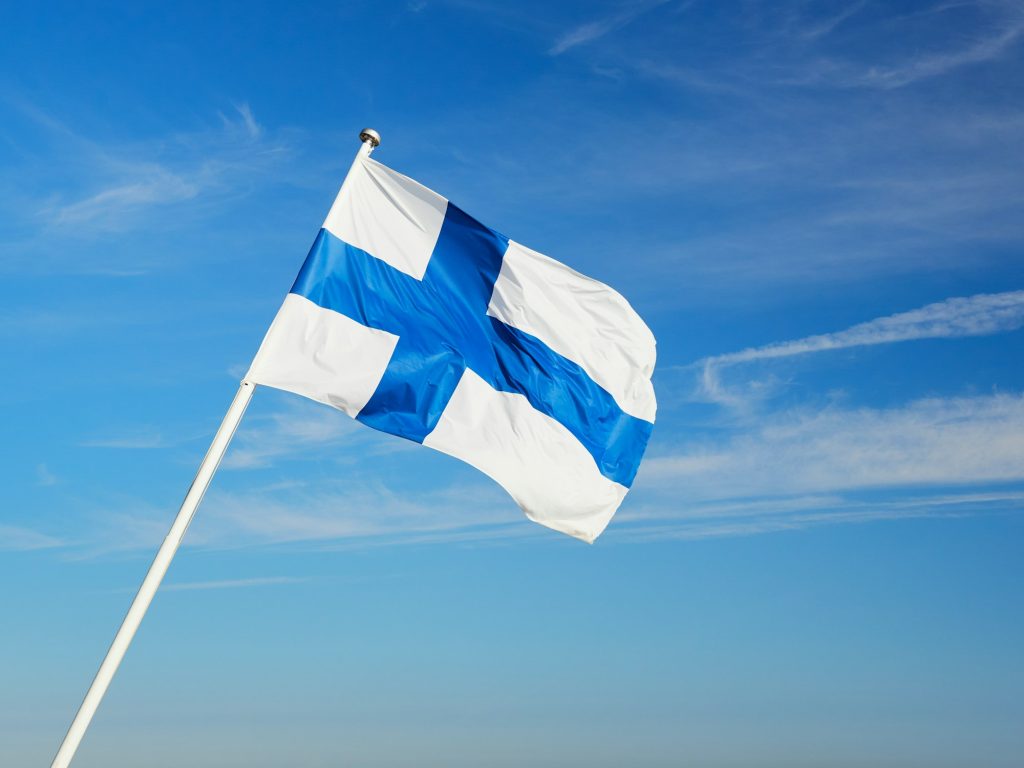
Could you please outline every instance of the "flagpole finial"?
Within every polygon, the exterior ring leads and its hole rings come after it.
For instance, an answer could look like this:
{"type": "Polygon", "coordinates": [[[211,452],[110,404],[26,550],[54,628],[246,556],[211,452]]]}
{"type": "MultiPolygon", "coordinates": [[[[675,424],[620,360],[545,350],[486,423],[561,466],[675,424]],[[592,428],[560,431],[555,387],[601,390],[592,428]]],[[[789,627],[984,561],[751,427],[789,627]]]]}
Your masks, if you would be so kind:
{"type": "Polygon", "coordinates": [[[364,128],[359,135],[360,140],[365,144],[369,144],[371,149],[374,149],[380,145],[381,141],[380,134],[375,130],[371,128],[364,128]]]}

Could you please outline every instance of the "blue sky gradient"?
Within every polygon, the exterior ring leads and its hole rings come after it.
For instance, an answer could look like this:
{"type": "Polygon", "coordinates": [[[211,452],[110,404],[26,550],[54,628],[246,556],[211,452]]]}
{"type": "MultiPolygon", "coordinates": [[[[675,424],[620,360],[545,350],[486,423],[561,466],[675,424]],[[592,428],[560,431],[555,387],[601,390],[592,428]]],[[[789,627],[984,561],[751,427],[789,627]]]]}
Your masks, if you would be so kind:
{"type": "Polygon", "coordinates": [[[532,525],[488,478],[447,457],[358,425],[337,411],[262,388],[83,746],[75,766],[593,766],[1015,766],[1024,752],[1024,566],[1024,153],[1024,12],[1018,2],[501,2],[450,2],[20,6],[0,10],[0,321],[4,501],[0,513],[0,766],[48,764],[254,352],[318,230],[366,125],[382,132],[377,159],[440,192],[484,223],[618,288],[658,336],[658,423],[632,494],[594,547],[532,525]]]}

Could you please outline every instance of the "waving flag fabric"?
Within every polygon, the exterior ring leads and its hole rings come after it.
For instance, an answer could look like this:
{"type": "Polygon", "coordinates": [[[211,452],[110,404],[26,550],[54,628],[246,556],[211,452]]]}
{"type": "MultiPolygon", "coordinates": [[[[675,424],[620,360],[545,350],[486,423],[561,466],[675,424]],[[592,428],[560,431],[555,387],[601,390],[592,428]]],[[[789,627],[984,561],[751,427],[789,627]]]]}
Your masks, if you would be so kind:
{"type": "Polygon", "coordinates": [[[369,158],[360,155],[349,174],[291,290],[273,322],[247,376],[250,381],[294,392],[338,408],[372,428],[413,440],[463,460],[487,474],[507,490],[531,520],[590,542],[604,529],[632,483],[653,426],[656,404],[650,379],[655,363],[655,337],[622,296],[605,286],[482,225],[441,196],[369,158]]]}

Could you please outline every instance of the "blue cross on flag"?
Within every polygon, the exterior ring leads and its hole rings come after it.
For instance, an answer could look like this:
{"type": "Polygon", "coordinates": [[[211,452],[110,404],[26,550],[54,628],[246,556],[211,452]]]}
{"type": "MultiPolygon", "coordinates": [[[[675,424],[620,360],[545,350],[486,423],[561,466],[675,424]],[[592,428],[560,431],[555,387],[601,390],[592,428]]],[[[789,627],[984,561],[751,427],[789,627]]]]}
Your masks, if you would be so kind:
{"type": "Polygon", "coordinates": [[[615,291],[486,227],[432,191],[360,153],[346,179],[291,290],[271,326],[246,378],[253,382],[291,391],[340,409],[368,426],[421,443],[472,464],[503,486],[531,520],[590,542],[602,532],[632,484],[653,426],[656,404],[651,378],[655,362],[655,338],[624,298],[615,291]]]}

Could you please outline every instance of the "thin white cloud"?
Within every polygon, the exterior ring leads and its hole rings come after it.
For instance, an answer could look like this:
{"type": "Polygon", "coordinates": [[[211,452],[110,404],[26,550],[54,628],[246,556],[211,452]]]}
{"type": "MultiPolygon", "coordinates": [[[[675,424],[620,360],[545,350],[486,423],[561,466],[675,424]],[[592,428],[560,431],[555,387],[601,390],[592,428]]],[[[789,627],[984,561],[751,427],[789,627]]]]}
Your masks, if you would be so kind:
{"type": "Polygon", "coordinates": [[[232,447],[221,466],[225,469],[255,469],[273,466],[278,461],[299,454],[327,450],[343,441],[346,436],[352,432],[348,417],[321,404],[295,400],[283,409],[265,415],[254,415],[241,427],[232,447]]]}
{"type": "Polygon", "coordinates": [[[288,395],[281,409],[265,414],[253,414],[241,428],[221,467],[230,470],[260,469],[270,467],[281,461],[302,456],[323,455],[342,461],[355,455],[390,453],[416,448],[416,444],[366,429],[341,412],[324,405],[288,395]]]}
{"type": "Polygon", "coordinates": [[[235,116],[220,115],[222,126],[171,134],[128,144],[104,143],[79,134],[30,105],[19,105],[19,111],[39,126],[54,145],[51,156],[35,176],[44,181],[54,157],[69,156],[61,166],[65,173],[53,180],[54,186],[37,204],[36,217],[46,228],[78,233],[94,231],[128,231],[147,221],[147,213],[203,197],[214,199],[235,196],[239,181],[263,172],[288,151],[287,143],[268,137],[247,103],[235,105],[235,116]]]}
{"type": "Polygon", "coordinates": [[[926,518],[945,519],[987,514],[1014,513],[1024,508],[1024,492],[1009,491],[984,494],[971,494],[924,496],[873,502],[853,499],[837,498],[833,500],[773,499],[731,504],[731,513],[706,515],[704,505],[698,505],[692,514],[687,514],[652,525],[635,525],[628,522],[620,528],[613,523],[612,534],[624,541],[637,542],[718,538],[795,531],[824,526],[926,518]]]}
{"type": "Polygon", "coordinates": [[[690,444],[673,453],[647,459],[639,471],[642,481],[655,487],[676,489],[688,499],[697,501],[790,494],[825,493],[866,489],[1024,482],[1024,395],[1001,394],[975,397],[918,400],[900,408],[795,410],[760,418],[755,426],[721,442],[690,444]]]}
{"type": "MultiPolygon", "coordinates": [[[[530,535],[536,527],[525,520],[512,500],[499,487],[473,472],[469,481],[447,487],[402,491],[380,483],[367,483],[347,469],[332,472],[330,464],[355,464],[370,455],[400,461],[395,452],[426,450],[417,444],[367,429],[332,408],[283,394],[270,413],[259,413],[260,402],[240,430],[221,468],[239,470],[259,469],[261,473],[291,459],[308,467],[318,461],[327,461],[328,471],[314,483],[297,480],[291,466],[280,478],[253,488],[251,474],[224,473],[218,488],[208,496],[186,539],[186,545],[214,549],[293,544],[324,546],[374,546],[393,543],[428,543],[446,541],[480,541],[530,535]]],[[[92,513],[92,522],[73,555],[93,558],[110,552],[149,550],[165,535],[174,511],[134,499],[114,499],[92,513]]],[[[137,447],[135,439],[93,441],[108,447],[137,447]]],[[[438,461],[457,465],[462,473],[469,471],[463,465],[427,451],[438,461]]]]}
{"type": "Polygon", "coordinates": [[[575,47],[597,40],[625,23],[627,19],[621,16],[588,22],[565,33],[557,39],[549,50],[550,55],[557,56],[575,47]]]}
{"type": "Polygon", "coordinates": [[[18,526],[0,525],[0,551],[28,551],[61,547],[64,546],[64,542],[56,538],[31,529],[18,526]]]}
{"type": "Polygon", "coordinates": [[[203,581],[197,582],[182,582],[163,585],[160,590],[164,592],[185,591],[199,591],[246,588],[306,583],[309,579],[293,577],[253,577],[240,579],[203,581]]]}
{"type": "Polygon", "coordinates": [[[279,493],[249,492],[216,494],[208,506],[206,515],[196,531],[198,545],[209,547],[227,547],[294,543],[370,541],[404,542],[426,538],[437,541],[468,536],[490,538],[529,534],[516,527],[532,528],[515,506],[497,487],[479,483],[417,493],[400,492],[379,483],[371,486],[349,483],[350,487],[321,487],[313,491],[289,489],[279,493]]]}
{"type": "Polygon", "coordinates": [[[131,434],[90,439],[79,443],[80,447],[137,450],[157,449],[167,447],[169,444],[159,432],[150,431],[131,434]]]}
{"type": "MultiPolygon", "coordinates": [[[[300,483],[275,484],[241,491],[214,491],[206,499],[184,542],[185,546],[214,550],[287,545],[313,547],[319,549],[450,542],[489,541],[544,535],[541,528],[527,521],[510,498],[494,484],[479,482],[414,493],[396,491],[380,483],[368,485],[347,477],[343,482],[321,481],[313,490],[300,483]]],[[[150,551],[158,545],[170,525],[173,513],[142,502],[121,499],[119,511],[97,510],[87,531],[68,556],[91,558],[127,551],[150,551]]]]}
{"type": "Polygon", "coordinates": [[[810,336],[710,357],[701,361],[700,391],[704,398],[726,405],[737,405],[749,400],[760,382],[748,383],[742,393],[725,387],[720,378],[720,370],[725,367],[757,361],[777,359],[850,348],[938,338],[948,339],[988,335],[1013,331],[1024,326],[1024,290],[991,294],[981,294],[965,297],[954,297],[909,311],[874,319],[837,332],[810,336]]]}
{"type": "Polygon", "coordinates": [[[972,397],[922,399],[894,408],[804,408],[782,411],[727,430],[724,436],[692,441],[669,453],[648,458],[641,466],[635,493],[643,494],[639,504],[620,513],[608,534],[630,540],[694,539],[796,530],[824,525],[931,517],[951,517],[1024,511],[1024,394],[1001,394],[972,397]]]}
{"type": "MultiPolygon", "coordinates": [[[[1018,3],[1008,2],[988,3],[945,3],[920,13],[911,13],[891,18],[888,24],[902,30],[906,37],[920,38],[926,31],[914,25],[924,17],[933,16],[949,11],[988,9],[988,24],[974,34],[960,36],[963,41],[959,46],[925,52],[915,51],[915,55],[887,64],[867,64],[862,61],[839,60],[828,57],[799,60],[800,65],[791,76],[783,78],[778,84],[795,85],[830,86],[845,88],[899,89],[922,81],[952,73],[967,66],[1000,60],[1006,56],[1024,35],[1024,16],[1018,3]]],[[[851,14],[840,14],[837,18],[840,24],[851,14]]],[[[946,41],[954,37],[945,33],[940,39],[946,41]]],[[[835,28],[824,25],[825,34],[835,28]]],[[[811,40],[821,36],[813,34],[805,39],[811,40]]],[[[901,46],[901,51],[911,46],[901,46]]]]}
{"type": "Polygon", "coordinates": [[[909,311],[874,319],[835,333],[815,335],[707,358],[717,364],[729,364],[784,357],[848,348],[936,338],[956,338],[988,335],[1016,330],[1024,326],[1024,290],[990,294],[981,294],[965,297],[954,297],[909,311]]]}
{"type": "Polygon", "coordinates": [[[815,40],[827,36],[849,19],[861,11],[867,4],[867,0],[859,0],[858,2],[850,3],[837,13],[812,25],[807,26],[800,31],[799,36],[806,40],[815,40]]]}
{"type": "MultiPolygon", "coordinates": [[[[956,72],[968,66],[1007,59],[1024,34],[1024,11],[1016,0],[943,3],[917,12],[874,15],[850,33],[863,42],[850,57],[839,57],[827,37],[869,7],[865,0],[847,4],[833,15],[810,21],[804,7],[798,10],[782,5],[747,18],[732,30],[738,44],[725,64],[707,58],[688,68],[679,65],[686,57],[677,50],[658,51],[645,44],[624,53],[620,64],[629,71],[638,62],[645,62],[639,71],[689,87],[699,71],[699,81],[740,86],[751,96],[759,99],[772,86],[806,86],[851,89],[894,90],[956,72]],[[935,18],[959,11],[957,18],[947,18],[939,25],[935,18]]],[[[633,20],[648,8],[631,9],[574,27],[558,38],[548,53],[556,55],[574,47],[598,40],[633,20]]]]}
{"type": "Polygon", "coordinates": [[[558,37],[548,51],[549,55],[557,56],[579,46],[595,42],[616,30],[628,24],[644,13],[662,4],[668,0],[656,0],[652,2],[637,3],[624,9],[620,12],[600,19],[593,20],[572,28],[558,37]]]}
{"type": "Polygon", "coordinates": [[[72,333],[94,329],[98,327],[125,322],[125,314],[105,313],[85,310],[78,306],[71,308],[65,305],[61,310],[50,310],[34,307],[10,311],[0,314],[0,337],[15,337],[38,336],[43,337],[62,336],[72,333]]]}
{"type": "Polygon", "coordinates": [[[135,173],[142,178],[103,189],[83,199],[59,207],[54,211],[52,219],[58,225],[104,224],[111,226],[145,208],[188,200],[197,196],[201,190],[198,184],[187,180],[159,166],[141,166],[135,173]]]}
{"type": "Polygon", "coordinates": [[[37,483],[41,486],[48,487],[56,485],[59,483],[59,479],[56,474],[53,473],[45,463],[41,463],[36,466],[37,483]]]}
{"type": "MultiPolygon", "coordinates": [[[[694,441],[643,462],[634,494],[613,523],[605,542],[640,541],[758,534],[832,524],[929,517],[983,514],[1024,509],[1024,394],[920,400],[898,408],[837,408],[792,410],[762,418],[753,426],[736,427],[725,437],[694,441]]],[[[207,549],[229,549],[283,545],[328,549],[453,542],[493,542],[551,535],[525,520],[511,500],[494,483],[468,477],[446,488],[415,491],[348,475],[343,478],[322,477],[313,484],[290,481],[239,490],[214,490],[190,530],[186,545],[207,549]]],[[[90,527],[90,539],[75,546],[74,555],[92,557],[113,551],[153,549],[165,533],[171,517],[169,510],[121,501],[121,513],[103,512],[90,527]]]]}
{"type": "Polygon", "coordinates": [[[1017,20],[1005,25],[1000,25],[989,36],[979,39],[964,47],[935,54],[921,56],[898,65],[886,67],[880,66],[871,68],[859,76],[850,77],[848,84],[887,89],[900,88],[922,80],[946,74],[965,66],[995,60],[1003,56],[1024,34],[1024,21],[1017,20]]]}
{"type": "MultiPolygon", "coordinates": [[[[263,128],[256,120],[248,103],[243,103],[234,106],[242,121],[242,123],[250,139],[254,141],[260,138],[263,133],[263,128]]],[[[232,121],[224,121],[230,126],[232,121]]]]}

